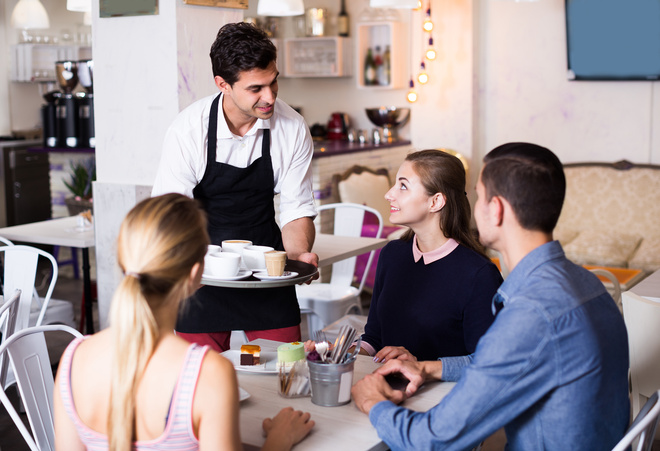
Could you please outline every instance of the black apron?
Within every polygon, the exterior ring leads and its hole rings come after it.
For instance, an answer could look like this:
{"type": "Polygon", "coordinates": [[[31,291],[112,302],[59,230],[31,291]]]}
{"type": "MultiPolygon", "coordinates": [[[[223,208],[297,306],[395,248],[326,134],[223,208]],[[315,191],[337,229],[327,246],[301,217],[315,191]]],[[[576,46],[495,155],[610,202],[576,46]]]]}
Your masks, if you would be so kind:
{"type": "MultiPolygon", "coordinates": [[[[217,123],[220,94],[214,100],[211,107],[208,131],[207,165],[203,178],[193,191],[194,198],[199,200],[207,213],[209,234],[212,244],[221,245],[222,240],[235,239],[251,240],[256,245],[267,245],[283,251],[281,232],[276,222],[273,199],[274,177],[270,153],[270,129],[262,129],[262,156],[246,168],[239,168],[216,161],[217,135],[217,123]]],[[[184,307],[178,318],[176,330],[185,333],[203,333],[236,330],[263,330],[294,326],[300,324],[300,314],[294,286],[265,289],[227,288],[204,286],[195,293],[184,307]]]]}

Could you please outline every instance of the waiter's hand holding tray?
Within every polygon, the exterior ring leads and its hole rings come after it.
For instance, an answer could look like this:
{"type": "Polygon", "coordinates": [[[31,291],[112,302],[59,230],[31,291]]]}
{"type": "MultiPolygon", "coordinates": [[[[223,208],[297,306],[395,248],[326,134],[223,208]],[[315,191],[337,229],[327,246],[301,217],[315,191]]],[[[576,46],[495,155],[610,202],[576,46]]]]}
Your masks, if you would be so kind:
{"type": "Polygon", "coordinates": [[[244,279],[238,280],[224,280],[216,278],[208,278],[203,276],[201,282],[202,285],[233,288],[271,288],[301,284],[309,281],[317,275],[318,270],[314,265],[300,261],[287,259],[283,275],[278,277],[274,276],[272,277],[268,276],[266,271],[254,271],[252,275],[244,279]]]}

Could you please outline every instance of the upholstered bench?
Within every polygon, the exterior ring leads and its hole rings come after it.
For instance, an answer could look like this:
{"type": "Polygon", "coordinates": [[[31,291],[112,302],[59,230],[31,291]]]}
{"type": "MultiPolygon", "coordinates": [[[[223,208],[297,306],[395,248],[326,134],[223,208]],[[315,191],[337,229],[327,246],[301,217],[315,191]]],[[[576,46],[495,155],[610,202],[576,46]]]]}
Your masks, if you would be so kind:
{"type": "Polygon", "coordinates": [[[616,163],[577,163],[564,165],[567,182],[566,198],[554,237],[561,242],[569,259],[579,264],[641,269],[648,273],[660,269],[660,165],[637,165],[624,160],[616,163]]]}

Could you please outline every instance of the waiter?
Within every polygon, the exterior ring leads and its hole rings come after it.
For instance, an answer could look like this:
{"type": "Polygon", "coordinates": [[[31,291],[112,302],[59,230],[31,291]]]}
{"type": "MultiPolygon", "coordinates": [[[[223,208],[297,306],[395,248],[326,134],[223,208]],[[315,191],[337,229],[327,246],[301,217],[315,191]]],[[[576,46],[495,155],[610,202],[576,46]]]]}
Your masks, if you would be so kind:
{"type": "MultiPolygon", "coordinates": [[[[311,164],[313,145],[310,132],[302,117],[283,101],[278,99],[276,49],[266,34],[248,23],[234,23],[222,26],[210,51],[215,83],[220,92],[191,104],[178,115],[166,133],[161,160],[152,192],[153,196],[169,192],[178,192],[199,200],[207,211],[209,233],[212,243],[220,245],[224,239],[241,239],[287,251],[288,258],[318,265],[318,256],[310,252],[315,238],[313,220],[316,215],[312,191],[311,164]],[[273,197],[280,194],[280,229],[275,220],[273,197]]],[[[264,289],[223,288],[203,286],[180,312],[176,327],[177,334],[189,341],[210,346],[219,352],[229,349],[231,330],[244,330],[249,340],[263,338],[286,342],[300,340],[300,314],[294,286],[264,289]]]]}

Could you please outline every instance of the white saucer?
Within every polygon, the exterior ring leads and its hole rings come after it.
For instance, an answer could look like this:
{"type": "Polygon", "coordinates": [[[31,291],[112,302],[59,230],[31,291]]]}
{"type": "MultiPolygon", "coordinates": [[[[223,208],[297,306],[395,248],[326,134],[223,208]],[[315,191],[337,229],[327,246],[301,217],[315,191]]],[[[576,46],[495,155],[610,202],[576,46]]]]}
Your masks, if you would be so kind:
{"type": "Polygon", "coordinates": [[[297,272],[289,271],[285,271],[283,275],[281,276],[271,276],[266,272],[256,272],[253,274],[255,278],[257,278],[261,280],[279,280],[293,278],[299,275],[298,274],[297,272]]]}
{"type": "Polygon", "coordinates": [[[207,274],[203,274],[202,278],[204,279],[215,280],[227,280],[225,281],[241,280],[246,278],[252,275],[252,271],[248,270],[240,269],[238,274],[236,276],[230,277],[220,277],[213,275],[207,274]]]}

